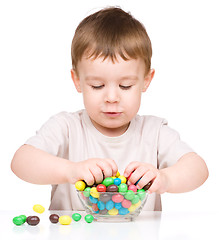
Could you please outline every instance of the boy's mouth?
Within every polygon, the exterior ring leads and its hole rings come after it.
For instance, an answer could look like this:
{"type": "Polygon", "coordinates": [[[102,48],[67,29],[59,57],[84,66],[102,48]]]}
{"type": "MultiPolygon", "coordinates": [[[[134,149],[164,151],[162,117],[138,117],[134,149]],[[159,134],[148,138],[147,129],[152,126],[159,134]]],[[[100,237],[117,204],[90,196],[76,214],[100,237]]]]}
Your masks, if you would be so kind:
{"type": "Polygon", "coordinates": [[[121,115],[121,112],[105,112],[103,113],[109,117],[117,117],[121,115]]]}

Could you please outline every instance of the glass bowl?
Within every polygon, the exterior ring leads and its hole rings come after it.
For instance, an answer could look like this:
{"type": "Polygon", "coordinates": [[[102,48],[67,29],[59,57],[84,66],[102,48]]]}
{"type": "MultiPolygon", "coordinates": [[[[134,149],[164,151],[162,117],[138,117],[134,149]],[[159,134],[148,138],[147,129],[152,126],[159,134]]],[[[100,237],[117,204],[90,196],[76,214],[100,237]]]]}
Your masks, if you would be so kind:
{"type": "Polygon", "coordinates": [[[120,222],[133,221],[139,215],[145,204],[148,196],[147,192],[142,189],[137,192],[129,191],[124,193],[118,192],[92,192],[92,189],[90,192],[86,191],[81,191],[77,190],[77,194],[87,214],[92,214],[96,221],[113,222],[120,222]]]}

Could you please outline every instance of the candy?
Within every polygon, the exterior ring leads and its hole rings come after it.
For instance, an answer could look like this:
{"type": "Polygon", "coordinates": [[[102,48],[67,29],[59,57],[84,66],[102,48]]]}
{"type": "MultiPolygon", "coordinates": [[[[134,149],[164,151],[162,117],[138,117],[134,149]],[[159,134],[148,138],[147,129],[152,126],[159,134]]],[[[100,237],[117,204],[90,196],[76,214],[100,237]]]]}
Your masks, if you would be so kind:
{"type": "Polygon", "coordinates": [[[112,177],[108,177],[104,179],[102,183],[104,185],[107,187],[112,184],[114,183],[114,179],[112,177]]]}
{"type": "Polygon", "coordinates": [[[98,184],[96,188],[98,192],[106,192],[106,186],[103,184],[98,184]]]}
{"type": "Polygon", "coordinates": [[[134,184],[132,184],[128,186],[128,190],[132,190],[133,192],[137,192],[138,189],[137,188],[134,184]]]}
{"type": "Polygon", "coordinates": [[[114,208],[114,202],[111,200],[109,200],[106,204],[106,209],[108,210],[112,210],[110,209],[114,208]]]}
{"type": "Polygon", "coordinates": [[[127,208],[123,208],[123,207],[119,209],[119,214],[121,215],[125,215],[129,213],[129,210],[127,208]]]}
{"type": "Polygon", "coordinates": [[[86,187],[84,190],[83,194],[85,197],[89,197],[90,196],[90,192],[91,188],[90,187],[86,187]]]}
{"type": "Polygon", "coordinates": [[[77,181],[75,184],[75,188],[80,191],[83,191],[85,189],[86,185],[84,181],[80,180],[81,181],[77,181]]]}
{"type": "Polygon", "coordinates": [[[49,219],[51,222],[52,223],[58,223],[59,219],[59,216],[56,214],[51,214],[49,218],[49,219]]]}
{"type": "Polygon", "coordinates": [[[117,215],[119,211],[117,210],[119,209],[113,208],[112,209],[108,211],[109,215],[117,215]]]}
{"type": "Polygon", "coordinates": [[[105,206],[104,202],[100,201],[98,201],[97,205],[99,210],[104,210],[105,208],[105,206]]]}
{"type": "Polygon", "coordinates": [[[99,198],[99,194],[96,187],[92,187],[90,191],[90,195],[95,198],[99,198]]]}
{"type": "Polygon", "coordinates": [[[42,205],[38,204],[37,204],[33,206],[33,210],[36,212],[41,214],[42,213],[46,210],[45,209],[42,205]]]}
{"type": "Polygon", "coordinates": [[[67,215],[62,215],[64,216],[59,217],[59,223],[63,225],[68,225],[72,222],[72,218],[71,217],[67,215]]]}
{"type": "Polygon", "coordinates": [[[125,193],[126,192],[128,188],[126,184],[125,183],[121,183],[119,186],[118,191],[119,189],[119,192],[125,193]]]}
{"type": "Polygon", "coordinates": [[[129,208],[132,204],[131,201],[130,201],[126,199],[125,198],[122,202],[122,206],[125,208],[129,208]]]}
{"type": "Polygon", "coordinates": [[[94,219],[94,217],[90,214],[89,214],[85,216],[85,220],[87,223],[91,223],[94,219]]]}
{"type": "Polygon", "coordinates": [[[28,216],[26,220],[28,224],[32,226],[37,226],[35,225],[39,224],[40,220],[38,216],[29,216],[29,218],[28,216]]]}
{"type": "Polygon", "coordinates": [[[145,197],[146,193],[144,189],[138,189],[137,192],[138,197],[139,195],[140,200],[143,200],[145,197]]]}
{"type": "Polygon", "coordinates": [[[98,202],[98,198],[94,198],[93,196],[90,196],[89,199],[92,203],[96,204],[98,202]]]}
{"type": "Polygon", "coordinates": [[[72,216],[73,220],[75,221],[79,221],[81,219],[81,215],[78,213],[74,213],[72,216]]]}
{"type": "Polygon", "coordinates": [[[129,190],[125,193],[124,197],[128,200],[132,200],[134,198],[135,194],[132,190],[129,190]]]}
{"type": "Polygon", "coordinates": [[[116,203],[119,203],[123,201],[124,197],[120,194],[116,194],[112,196],[112,201],[116,203]]]}
{"type": "Polygon", "coordinates": [[[22,218],[23,217],[18,216],[16,217],[14,217],[13,220],[12,220],[15,225],[19,226],[23,224],[24,222],[22,218]]]}
{"type": "Polygon", "coordinates": [[[119,171],[117,171],[116,175],[117,179],[120,175],[119,171]]]}
{"type": "Polygon", "coordinates": [[[117,192],[118,190],[118,186],[114,184],[110,185],[106,188],[107,193],[108,192],[117,192]]]}
{"type": "Polygon", "coordinates": [[[99,201],[101,201],[105,203],[111,199],[111,196],[107,193],[102,193],[99,198],[99,201]]]}
{"type": "Polygon", "coordinates": [[[125,177],[121,175],[117,178],[120,178],[121,179],[121,183],[126,183],[127,180],[126,177],[125,177]]]}
{"type": "Polygon", "coordinates": [[[26,215],[21,215],[18,217],[21,217],[23,221],[23,223],[25,223],[27,218],[26,215]]]}
{"type": "Polygon", "coordinates": [[[114,184],[118,186],[121,184],[121,179],[119,178],[115,178],[114,180],[114,184]]]}
{"type": "Polygon", "coordinates": [[[136,194],[135,194],[134,198],[131,200],[132,204],[135,204],[139,202],[140,200],[139,196],[136,194]]]}

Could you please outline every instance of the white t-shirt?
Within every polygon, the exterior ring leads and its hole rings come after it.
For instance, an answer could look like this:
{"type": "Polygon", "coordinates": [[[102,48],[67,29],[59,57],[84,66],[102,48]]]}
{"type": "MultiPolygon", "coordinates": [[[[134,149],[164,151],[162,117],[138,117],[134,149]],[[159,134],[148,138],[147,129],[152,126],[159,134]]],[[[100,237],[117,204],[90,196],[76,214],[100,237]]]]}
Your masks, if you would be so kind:
{"type": "MultiPolygon", "coordinates": [[[[167,126],[167,120],[153,116],[141,116],[137,115],[131,122],[128,129],[123,135],[116,137],[109,137],[102,134],[94,127],[85,109],[74,113],[62,112],[50,118],[33,137],[27,140],[25,144],[28,144],[45,151],[53,155],[67,159],[74,162],[82,161],[91,158],[111,158],[116,162],[119,171],[122,175],[129,162],[136,161],[149,163],[159,169],[168,167],[175,163],[185,154],[193,151],[188,145],[181,141],[178,133],[167,126]]],[[[52,186],[50,210],[84,210],[78,198],[74,185],[66,183],[52,186]]],[[[161,210],[161,199],[159,194],[152,193],[148,197],[144,210],[157,211],[161,210]]]]}

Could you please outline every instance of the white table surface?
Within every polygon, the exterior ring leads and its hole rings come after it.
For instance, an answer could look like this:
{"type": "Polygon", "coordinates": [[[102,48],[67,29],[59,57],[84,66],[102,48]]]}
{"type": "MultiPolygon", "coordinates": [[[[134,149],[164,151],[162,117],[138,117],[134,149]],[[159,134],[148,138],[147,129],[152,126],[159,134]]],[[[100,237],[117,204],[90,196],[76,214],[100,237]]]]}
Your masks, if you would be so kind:
{"type": "Polygon", "coordinates": [[[109,223],[97,222],[87,223],[83,218],[86,214],[83,212],[77,212],[82,215],[82,219],[78,222],[72,221],[71,225],[52,224],[49,220],[50,213],[56,213],[60,215],[72,215],[74,212],[61,212],[57,211],[53,212],[47,211],[42,214],[37,214],[32,211],[0,211],[0,240],[15,240],[20,239],[24,240],[41,239],[52,239],[50,240],[62,239],[66,240],[71,239],[83,240],[84,239],[100,239],[137,240],[141,239],[158,240],[188,240],[195,239],[200,240],[204,239],[219,240],[219,212],[142,212],[135,221],[131,222],[117,223],[109,223]],[[26,216],[37,215],[40,217],[40,223],[36,226],[30,226],[26,223],[20,226],[13,225],[12,218],[21,214],[25,214],[26,216]]]}

